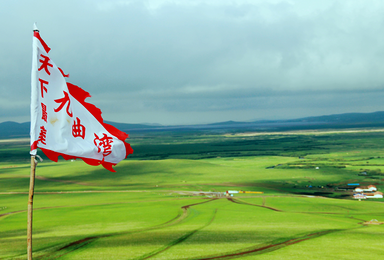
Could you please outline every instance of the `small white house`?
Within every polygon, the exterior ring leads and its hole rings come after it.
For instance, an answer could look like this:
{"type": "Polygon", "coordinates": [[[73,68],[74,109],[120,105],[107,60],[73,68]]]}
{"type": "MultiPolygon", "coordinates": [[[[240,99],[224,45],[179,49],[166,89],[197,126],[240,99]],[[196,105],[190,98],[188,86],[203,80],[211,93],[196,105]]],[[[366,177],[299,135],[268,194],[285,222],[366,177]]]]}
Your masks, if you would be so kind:
{"type": "Polygon", "coordinates": [[[353,195],[354,200],[355,199],[360,199],[358,200],[363,199],[367,199],[367,196],[364,194],[360,193],[356,193],[354,194],[353,195]]]}
{"type": "Polygon", "coordinates": [[[383,193],[381,192],[373,192],[375,193],[367,194],[366,193],[367,197],[368,198],[383,198],[383,193]]]}
{"type": "Polygon", "coordinates": [[[359,187],[358,187],[353,190],[356,192],[362,192],[365,190],[359,187]]]}
{"type": "Polygon", "coordinates": [[[377,189],[374,185],[370,185],[367,187],[357,187],[353,190],[356,192],[373,192],[377,191],[377,189]]]}

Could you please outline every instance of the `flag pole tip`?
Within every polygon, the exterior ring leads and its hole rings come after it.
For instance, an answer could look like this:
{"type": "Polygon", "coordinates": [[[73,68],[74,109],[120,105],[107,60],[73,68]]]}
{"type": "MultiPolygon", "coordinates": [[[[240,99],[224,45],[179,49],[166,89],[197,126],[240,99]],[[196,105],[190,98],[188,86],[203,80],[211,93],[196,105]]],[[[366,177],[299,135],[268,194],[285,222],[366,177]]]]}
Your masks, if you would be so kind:
{"type": "Polygon", "coordinates": [[[33,26],[33,31],[39,31],[37,27],[36,22],[35,22],[33,26]]]}

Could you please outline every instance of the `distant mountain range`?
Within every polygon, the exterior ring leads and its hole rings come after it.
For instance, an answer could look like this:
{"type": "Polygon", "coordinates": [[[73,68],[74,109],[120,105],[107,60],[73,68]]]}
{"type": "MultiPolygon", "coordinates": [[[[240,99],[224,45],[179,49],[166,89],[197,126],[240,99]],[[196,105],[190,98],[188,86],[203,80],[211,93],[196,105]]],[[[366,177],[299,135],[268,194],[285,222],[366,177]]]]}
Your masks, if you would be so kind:
{"type": "MultiPolygon", "coordinates": [[[[105,121],[106,123],[110,124],[127,133],[132,133],[162,131],[199,131],[203,130],[222,131],[274,131],[297,130],[314,129],[337,128],[375,127],[384,127],[384,111],[369,113],[350,113],[330,115],[308,117],[296,119],[282,120],[262,120],[250,122],[227,121],[209,124],[168,126],[153,124],[132,124],[111,122],[105,121]]],[[[20,123],[12,122],[11,121],[0,123],[0,139],[11,138],[29,137],[30,122],[20,123]]]]}

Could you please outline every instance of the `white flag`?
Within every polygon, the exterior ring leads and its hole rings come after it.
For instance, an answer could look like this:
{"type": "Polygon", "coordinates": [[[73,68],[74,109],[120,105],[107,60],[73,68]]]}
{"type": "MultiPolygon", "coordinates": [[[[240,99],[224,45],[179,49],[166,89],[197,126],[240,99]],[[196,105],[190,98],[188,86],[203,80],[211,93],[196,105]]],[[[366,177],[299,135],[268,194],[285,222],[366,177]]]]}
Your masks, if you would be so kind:
{"type": "Polygon", "coordinates": [[[39,31],[35,28],[33,38],[33,51],[31,85],[32,89],[31,96],[31,154],[35,155],[38,146],[50,160],[57,161],[60,155],[66,160],[71,159],[80,158],[90,165],[102,165],[110,171],[114,171],[112,167],[132,153],[133,151],[129,144],[125,142],[128,135],[112,126],[104,123],[102,118],[100,109],[89,103],[85,102],[86,97],[90,97],[89,93],[75,85],[66,82],[65,77],[69,77],[61,69],[56,66],[49,56],[50,49],[40,36],[39,31]]]}

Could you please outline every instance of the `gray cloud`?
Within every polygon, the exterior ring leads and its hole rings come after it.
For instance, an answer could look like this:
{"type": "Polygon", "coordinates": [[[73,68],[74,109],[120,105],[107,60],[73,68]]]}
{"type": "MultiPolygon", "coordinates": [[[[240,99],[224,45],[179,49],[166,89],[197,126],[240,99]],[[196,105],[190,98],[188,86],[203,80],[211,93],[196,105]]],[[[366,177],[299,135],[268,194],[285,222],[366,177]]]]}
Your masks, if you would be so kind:
{"type": "Polygon", "coordinates": [[[250,1],[165,1],[74,1],[56,2],[48,1],[29,1],[1,2],[0,14],[3,35],[0,39],[0,120],[28,121],[29,106],[32,24],[36,21],[43,37],[52,49],[51,56],[57,65],[71,75],[68,81],[89,91],[93,96],[89,101],[101,108],[106,120],[135,123],[152,122],[169,124],[211,122],[219,120],[242,120],[264,118],[285,118],[346,112],[371,112],[384,109],[380,98],[384,89],[384,51],[383,18],[384,4],[380,1],[339,0],[315,2],[302,0],[250,1]]]}

